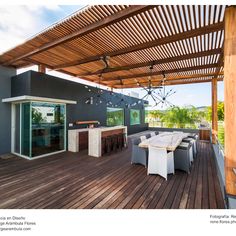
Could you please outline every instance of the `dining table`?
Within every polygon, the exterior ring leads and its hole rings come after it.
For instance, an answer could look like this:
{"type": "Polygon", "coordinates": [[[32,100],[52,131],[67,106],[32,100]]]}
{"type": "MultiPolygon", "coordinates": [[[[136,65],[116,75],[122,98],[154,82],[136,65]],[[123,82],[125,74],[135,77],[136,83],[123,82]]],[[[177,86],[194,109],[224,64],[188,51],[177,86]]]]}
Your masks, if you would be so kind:
{"type": "Polygon", "coordinates": [[[188,137],[189,133],[167,132],[162,132],[164,133],[159,133],[159,134],[147,139],[142,141],[139,145],[139,147],[143,148],[147,148],[150,146],[148,145],[160,148],[164,148],[168,151],[174,151],[181,143],[183,139],[184,138],[188,137]]]}

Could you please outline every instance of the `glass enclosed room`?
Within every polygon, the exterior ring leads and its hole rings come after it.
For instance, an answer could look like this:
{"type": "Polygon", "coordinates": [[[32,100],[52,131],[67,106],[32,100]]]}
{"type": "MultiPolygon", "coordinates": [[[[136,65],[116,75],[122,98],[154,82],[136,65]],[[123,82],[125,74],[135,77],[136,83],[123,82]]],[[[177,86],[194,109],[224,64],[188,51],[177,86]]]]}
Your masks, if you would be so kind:
{"type": "Polygon", "coordinates": [[[5,102],[12,102],[12,108],[12,152],[23,157],[32,159],[33,158],[41,157],[49,155],[49,154],[61,152],[66,150],[66,103],[74,103],[73,101],[54,99],[36,98],[32,97],[30,100],[28,96],[21,96],[21,97],[5,99],[5,102]]]}

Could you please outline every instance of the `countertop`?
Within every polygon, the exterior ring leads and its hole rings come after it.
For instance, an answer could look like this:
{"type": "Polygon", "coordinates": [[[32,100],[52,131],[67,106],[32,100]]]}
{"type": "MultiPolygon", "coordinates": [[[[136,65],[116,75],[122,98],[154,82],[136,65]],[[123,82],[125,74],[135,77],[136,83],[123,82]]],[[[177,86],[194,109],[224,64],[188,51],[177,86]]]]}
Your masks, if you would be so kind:
{"type": "Polygon", "coordinates": [[[88,131],[91,129],[89,128],[82,128],[80,129],[68,129],[68,132],[81,132],[88,131]]]}
{"type": "Polygon", "coordinates": [[[91,128],[88,130],[94,131],[92,130],[97,131],[106,131],[118,129],[123,129],[127,127],[125,126],[114,126],[110,127],[103,127],[91,128]]]}

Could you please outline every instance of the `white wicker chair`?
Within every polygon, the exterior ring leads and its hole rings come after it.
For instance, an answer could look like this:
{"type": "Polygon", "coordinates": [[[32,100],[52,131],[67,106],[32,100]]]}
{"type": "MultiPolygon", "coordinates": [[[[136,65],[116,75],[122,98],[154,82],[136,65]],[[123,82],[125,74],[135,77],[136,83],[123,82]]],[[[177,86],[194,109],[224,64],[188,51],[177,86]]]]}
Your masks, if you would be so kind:
{"type": "Polygon", "coordinates": [[[150,133],[151,137],[156,136],[155,132],[152,132],[150,133]]]}
{"type": "Polygon", "coordinates": [[[163,177],[167,180],[167,174],[172,173],[174,174],[174,169],[175,171],[174,164],[174,157],[173,152],[169,152],[168,154],[165,148],[159,148],[151,146],[149,146],[148,166],[147,173],[148,174],[157,174],[163,177]]]}
{"type": "Polygon", "coordinates": [[[147,137],[145,136],[140,136],[141,142],[147,139],[147,137]]]}

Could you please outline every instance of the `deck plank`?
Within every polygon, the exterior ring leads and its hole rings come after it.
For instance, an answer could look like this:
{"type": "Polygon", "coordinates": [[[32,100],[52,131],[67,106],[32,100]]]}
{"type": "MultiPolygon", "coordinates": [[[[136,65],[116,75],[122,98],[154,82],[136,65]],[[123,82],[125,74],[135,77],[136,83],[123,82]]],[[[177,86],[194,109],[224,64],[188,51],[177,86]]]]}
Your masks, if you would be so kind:
{"type": "Polygon", "coordinates": [[[208,209],[209,207],[209,195],[208,190],[209,192],[208,188],[209,190],[208,181],[208,166],[207,168],[208,161],[207,156],[207,152],[203,152],[202,155],[204,156],[203,161],[203,180],[202,197],[202,208],[204,209],[208,209]]]}
{"type": "Polygon", "coordinates": [[[202,201],[202,196],[203,182],[202,184],[203,180],[203,170],[204,160],[202,159],[206,158],[204,154],[204,152],[201,153],[203,154],[198,156],[201,160],[200,159],[197,175],[196,191],[195,196],[194,209],[201,209],[202,201]]]}
{"type": "Polygon", "coordinates": [[[131,151],[130,147],[114,154],[100,158],[89,157],[85,151],[78,153],[73,153],[67,152],[31,161],[26,160],[16,157],[5,160],[0,159],[0,208],[9,209],[42,209],[81,208],[114,209],[118,208],[137,209],[148,209],[162,208],[166,209],[187,208],[225,208],[224,201],[220,189],[220,185],[218,180],[215,162],[213,156],[211,144],[199,141],[198,146],[198,156],[194,160],[190,174],[177,170],[175,175],[168,175],[168,181],[157,175],[147,175],[147,169],[140,165],[131,165],[130,162],[131,151]]]}
{"type": "Polygon", "coordinates": [[[212,168],[215,168],[215,166],[212,166],[212,163],[211,158],[213,158],[212,155],[211,150],[209,147],[207,150],[207,157],[208,163],[207,161],[208,173],[208,180],[209,192],[208,190],[209,198],[209,207],[210,209],[214,209],[217,208],[216,197],[215,193],[214,182],[216,179],[218,180],[217,176],[213,176],[213,172],[212,168]]]}

